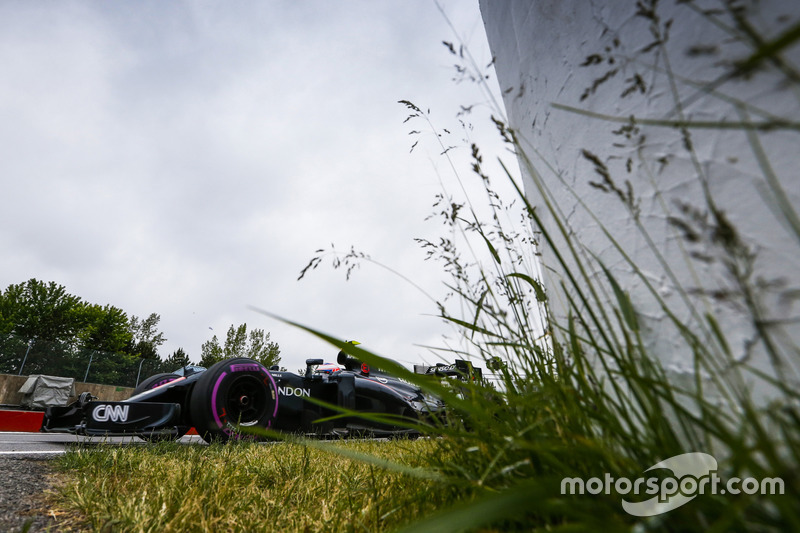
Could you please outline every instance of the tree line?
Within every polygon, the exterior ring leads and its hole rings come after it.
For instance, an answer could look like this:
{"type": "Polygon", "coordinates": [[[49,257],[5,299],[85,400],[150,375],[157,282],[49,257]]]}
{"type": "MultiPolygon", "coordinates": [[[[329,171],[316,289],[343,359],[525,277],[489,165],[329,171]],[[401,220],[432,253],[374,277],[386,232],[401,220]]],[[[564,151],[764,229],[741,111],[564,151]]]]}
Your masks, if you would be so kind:
{"type": "MultiPolygon", "coordinates": [[[[129,315],[117,306],[94,304],[68,292],[65,287],[56,283],[31,279],[23,283],[10,285],[0,293],[0,373],[17,373],[24,363],[24,374],[37,373],[59,375],[69,374],[79,380],[91,375],[87,381],[126,385],[135,369],[136,375],[133,379],[141,378],[143,367],[146,375],[174,370],[191,363],[188,355],[182,347],[162,359],[158,349],[166,340],[164,333],[159,330],[160,315],[152,313],[145,318],[129,315]]],[[[231,326],[222,346],[215,335],[201,346],[200,365],[208,367],[220,360],[230,357],[250,357],[270,367],[280,361],[278,344],[271,341],[269,333],[259,329],[248,331],[245,323],[237,327],[231,326]]]]}

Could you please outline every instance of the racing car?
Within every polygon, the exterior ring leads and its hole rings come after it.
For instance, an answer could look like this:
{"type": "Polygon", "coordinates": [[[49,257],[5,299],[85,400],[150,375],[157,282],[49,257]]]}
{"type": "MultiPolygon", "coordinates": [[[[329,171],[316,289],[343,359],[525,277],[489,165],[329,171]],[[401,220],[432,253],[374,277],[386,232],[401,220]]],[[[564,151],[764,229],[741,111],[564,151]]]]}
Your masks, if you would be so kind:
{"type": "Polygon", "coordinates": [[[417,387],[371,367],[340,351],[335,364],[325,364],[322,359],[306,359],[306,373],[283,372],[275,366],[268,368],[251,359],[233,358],[219,362],[208,368],[188,366],[175,373],[157,374],[143,381],[129,399],[119,402],[101,401],[87,393],[81,394],[75,402],[64,407],[51,407],[46,410],[41,431],[89,435],[120,436],[133,435],[149,441],[179,439],[192,428],[207,442],[255,438],[250,428],[264,428],[277,431],[319,436],[349,436],[353,435],[394,436],[419,434],[401,422],[424,419],[443,412],[445,403],[417,387]]]}

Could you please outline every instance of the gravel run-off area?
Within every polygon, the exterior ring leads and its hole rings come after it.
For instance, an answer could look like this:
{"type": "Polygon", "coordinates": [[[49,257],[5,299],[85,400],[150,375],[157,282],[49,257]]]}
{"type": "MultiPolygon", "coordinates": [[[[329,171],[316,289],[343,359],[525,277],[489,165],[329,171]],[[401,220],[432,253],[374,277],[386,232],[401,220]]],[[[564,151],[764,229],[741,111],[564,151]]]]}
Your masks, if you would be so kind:
{"type": "Polygon", "coordinates": [[[55,471],[50,460],[8,456],[0,456],[0,529],[3,532],[15,533],[23,531],[37,532],[52,531],[59,531],[56,520],[49,514],[45,493],[54,486],[53,478],[55,471]]]}

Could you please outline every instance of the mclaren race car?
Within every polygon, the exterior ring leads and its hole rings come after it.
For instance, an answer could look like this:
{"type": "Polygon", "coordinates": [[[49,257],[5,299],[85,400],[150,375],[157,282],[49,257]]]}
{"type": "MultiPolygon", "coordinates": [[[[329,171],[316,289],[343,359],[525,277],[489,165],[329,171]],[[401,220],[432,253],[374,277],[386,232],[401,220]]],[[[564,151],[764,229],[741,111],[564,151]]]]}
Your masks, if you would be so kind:
{"type": "Polygon", "coordinates": [[[117,402],[99,401],[87,393],[81,394],[75,402],[65,407],[48,407],[43,420],[42,431],[105,436],[135,435],[147,440],[178,439],[194,427],[199,435],[208,442],[254,438],[249,428],[264,428],[278,431],[323,436],[345,436],[354,435],[395,436],[416,433],[396,421],[402,418],[413,420],[422,419],[444,411],[442,400],[425,393],[418,387],[378,371],[340,351],[336,364],[324,364],[322,359],[307,359],[305,374],[281,371],[276,366],[269,369],[252,359],[236,358],[222,361],[206,369],[188,366],[175,373],[155,375],[143,381],[128,400],[117,402]],[[374,416],[363,418],[361,414],[381,415],[381,420],[374,416]]]}

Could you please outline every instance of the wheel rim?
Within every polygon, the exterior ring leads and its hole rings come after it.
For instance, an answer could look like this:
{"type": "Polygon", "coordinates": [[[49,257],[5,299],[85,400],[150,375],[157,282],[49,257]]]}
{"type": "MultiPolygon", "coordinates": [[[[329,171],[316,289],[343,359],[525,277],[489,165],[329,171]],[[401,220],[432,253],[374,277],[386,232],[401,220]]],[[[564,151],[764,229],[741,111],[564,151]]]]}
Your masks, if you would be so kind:
{"type": "Polygon", "coordinates": [[[266,413],[268,405],[266,388],[262,381],[252,376],[241,376],[231,384],[225,397],[229,420],[243,426],[251,426],[257,424],[266,413]]]}

